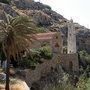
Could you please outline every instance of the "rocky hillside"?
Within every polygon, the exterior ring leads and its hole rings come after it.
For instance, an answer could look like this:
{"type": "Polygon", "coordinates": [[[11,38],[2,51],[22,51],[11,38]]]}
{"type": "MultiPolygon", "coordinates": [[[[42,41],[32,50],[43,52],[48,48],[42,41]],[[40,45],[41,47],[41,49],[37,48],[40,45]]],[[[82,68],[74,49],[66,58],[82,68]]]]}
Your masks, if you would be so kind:
{"type": "MultiPolygon", "coordinates": [[[[61,15],[52,10],[50,6],[46,5],[43,4],[39,2],[35,2],[32,0],[11,0],[11,1],[10,5],[2,3],[0,3],[0,19],[4,19],[5,21],[4,13],[5,11],[8,15],[9,14],[14,17],[18,15],[20,15],[20,13],[23,13],[27,15],[32,17],[37,23],[39,25],[45,27],[50,29],[48,30],[57,30],[57,31],[62,29],[63,27],[65,30],[66,23],[68,20],[61,15]]],[[[75,23],[76,28],[82,30],[89,30],[83,26],[79,25],[80,24],[75,23]]]]}
{"type": "MultiPolygon", "coordinates": [[[[62,32],[62,34],[66,39],[67,37],[67,30],[68,32],[67,26],[67,22],[68,20],[61,15],[52,10],[50,6],[42,4],[43,3],[32,1],[34,0],[11,0],[11,2],[8,6],[8,4],[0,3],[0,19],[1,19],[5,20],[5,16],[4,13],[5,15],[4,11],[5,12],[10,15],[14,17],[20,15],[26,15],[32,17],[37,24],[38,26],[43,27],[47,29],[47,31],[58,31],[62,32]]],[[[86,35],[86,32],[89,32],[87,36],[90,36],[90,30],[86,28],[85,27],[78,24],[79,23],[74,23],[78,37],[79,39],[79,35],[80,37],[82,33],[81,32],[86,35]]],[[[83,37],[82,38],[83,40],[83,37]]]]}

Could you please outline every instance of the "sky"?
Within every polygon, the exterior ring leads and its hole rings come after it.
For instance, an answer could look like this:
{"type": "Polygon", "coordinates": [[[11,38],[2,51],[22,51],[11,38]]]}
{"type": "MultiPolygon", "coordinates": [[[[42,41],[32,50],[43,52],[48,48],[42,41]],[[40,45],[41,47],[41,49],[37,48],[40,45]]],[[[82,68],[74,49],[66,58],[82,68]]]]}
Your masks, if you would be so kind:
{"type": "Polygon", "coordinates": [[[40,2],[48,5],[51,6],[52,10],[56,11],[57,12],[62,15],[69,20],[72,19],[73,19],[73,21],[78,23],[84,26],[85,26],[90,29],[90,0],[34,0],[36,1],[40,1],[40,2]]]}

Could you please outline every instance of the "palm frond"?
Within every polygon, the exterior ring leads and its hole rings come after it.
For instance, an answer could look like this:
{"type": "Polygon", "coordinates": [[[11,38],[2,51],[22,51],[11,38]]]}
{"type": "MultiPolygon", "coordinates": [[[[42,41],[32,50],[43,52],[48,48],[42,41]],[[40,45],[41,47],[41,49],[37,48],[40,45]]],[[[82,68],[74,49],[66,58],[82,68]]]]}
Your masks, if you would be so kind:
{"type": "Polygon", "coordinates": [[[7,25],[2,19],[0,22],[0,32],[2,32],[7,33],[6,29],[7,25]]]}
{"type": "Polygon", "coordinates": [[[6,23],[10,24],[11,19],[13,19],[13,17],[5,12],[4,13],[4,14],[6,18],[6,23]]]}
{"type": "MultiPolygon", "coordinates": [[[[8,19],[8,21],[7,23],[4,22],[1,24],[0,25],[2,28],[1,29],[5,31],[6,31],[6,35],[4,35],[5,37],[3,39],[4,45],[3,43],[3,48],[6,48],[4,50],[5,52],[10,54],[11,56],[11,53],[14,58],[17,53],[18,55],[18,52],[24,49],[28,49],[30,47],[31,43],[36,40],[34,36],[31,34],[34,34],[36,31],[36,27],[34,23],[32,22],[34,21],[29,19],[31,18],[23,16],[19,16],[17,17],[8,19]]],[[[8,18],[8,16],[6,17],[8,18]]]]}
{"type": "Polygon", "coordinates": [[[27,24],[29,21],[29,17],[21,16],[17,16],[19,17],[15,17],[14,20],[13,18],[10,24],[14,27],[15,26],[19,24],[27,24]]]}

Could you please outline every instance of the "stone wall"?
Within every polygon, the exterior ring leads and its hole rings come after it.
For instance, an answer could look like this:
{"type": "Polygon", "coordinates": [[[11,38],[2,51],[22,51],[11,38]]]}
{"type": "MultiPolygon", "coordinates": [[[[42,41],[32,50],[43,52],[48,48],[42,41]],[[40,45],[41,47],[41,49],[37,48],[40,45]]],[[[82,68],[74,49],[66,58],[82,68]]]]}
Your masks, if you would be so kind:
{"type": "Polygon", "coordinates": [[[73,20],[69,20],[71,21],[67,23],[68,25],[68,33],[67,46],[67,51],[68,49],[67,53],[70,54],[76,53],[76,36],[75,27],[73,23],[73,20]]]}
{"type": "MultiPolygon", "coordinates": [[[[61,75],[58,75],[62,72],[60,71],[59,73],[55,72],[60,70],[58,68],[57,71],[56,68],[59,64],[59,66],[63,65],[62,66],[65,70],[70,71],[70,65],[69,67],[71,61],[72,63],[72,74],[74,71],[77,72],[79,71],[79,67],[78,56],[77,54],[61,54],[63,55],[57,54],[59,55],[53,55],[55,56],[51,59],[53,60],[44,60],[46,61],[42,64],[37,65],[35,69],[35,70],[26,69],[24,72],[25,75],[23,75],[25,80],[29,87],[32,87],[32,84],[38,82],[39,81],[40,83],[42,79],[40,78],[45,77],[44,80],[46,77],[46,80],[49,74],[50,74],[52,70],[56,70],[56,71],[54,71],[55,76],[53,77],[57,78],[56,77],[61,75]],[[58,74],[55,74],[56,73],[58,74]]],[[[58,77],[58,79],[62,79],[60,78],[58,77]]],[[[42,86],[41,84],[40,86],[42,86]]],[[[40,90],[42,90],[41,88],[40,90]]]]}
{"type": "Polygon", "coordinates": [[[72,71],[78,72],[79,71],[79,67],[78,54],[63,54],[60,56],[61,62],[61,63],[64,69],[68,71],[72,69],[72,71]]]}
{"type": "Polygon", "coordinates": [[[53,67],[54,69],[59,62],[59,60],[58,58],[57,60],[58,56],[55,56],[51,59],[53,60],[45,60],[45,62],[43,64],[37,65],[35,70],[26,69],[25,72],[25,79],[28,85],[31,86],[32,84],[33,83],[39,80],[40,80],[41,77],[45,76],[50,72],[53,67]]]}
{"type": "Polygon", "coordinates": [[[56,53],[61,54],[62,52],[63,43],[62,39],[61,34],[60,32],[49,32],[47,33],[43,33],[35,34],[35,38],[38,40],[33,41],[33,44],[30,44],[30,48],[35,48],[33,49],[38,48],[39,48],[45,43],[49,43],[47,44],[51,47],[53,54],[56,53]]]}

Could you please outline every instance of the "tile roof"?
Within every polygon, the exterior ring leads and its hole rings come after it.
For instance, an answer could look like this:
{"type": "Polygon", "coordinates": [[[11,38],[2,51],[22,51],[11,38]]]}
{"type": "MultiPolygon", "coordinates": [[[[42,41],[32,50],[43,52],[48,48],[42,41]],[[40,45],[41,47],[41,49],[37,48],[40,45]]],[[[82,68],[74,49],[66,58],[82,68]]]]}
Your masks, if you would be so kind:
{"type": "Polygon", "coordinates": [[[43,33],[35,34],[35,38],[40,41],[43,40],[51,40],[56,33],[57,32],[49,32],[47,33],[43,33]]]}
{"type": "Polygon", "coordinates": [[[32,40],[38,41],[49,41],[53,39],[53,37],[58,33],[56,32],[48,32],[44,33],[32,34],[33,35],[28,34],[29,38],[30,36],[32,40]],[[34,39],[32,39],[32,38],[33,38],[34,39]]]}

